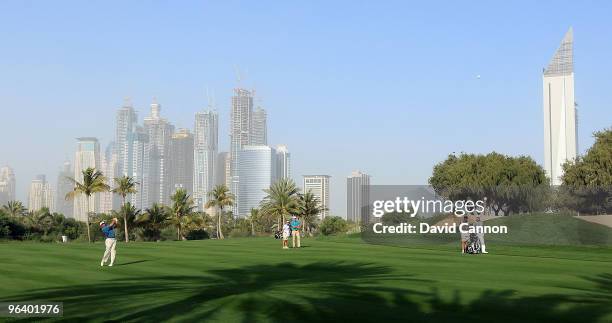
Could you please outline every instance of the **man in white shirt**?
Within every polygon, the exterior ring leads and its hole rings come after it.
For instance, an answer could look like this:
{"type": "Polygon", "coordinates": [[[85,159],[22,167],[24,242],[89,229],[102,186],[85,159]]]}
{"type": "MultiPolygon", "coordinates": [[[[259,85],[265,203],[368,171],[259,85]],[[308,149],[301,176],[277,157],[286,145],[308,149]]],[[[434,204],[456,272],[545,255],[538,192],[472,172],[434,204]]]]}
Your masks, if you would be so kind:
{"type": "Polygon", "coordinates": [[[288,249],[288,238],[290,235],[290,221],[286,221],[286,222],[283,226],[282,233],[283,249],[288,249]]]}
{"type": "Polygon", "coordinates": [[[476,217],[476,221],[474,224],[477,230],[477,235],[479,242],[481,246],[482,253],[486,254],[487,253],[485,246],[484,238],[483,223],[481,220],[480,216],[478,216],[476,217]]]}

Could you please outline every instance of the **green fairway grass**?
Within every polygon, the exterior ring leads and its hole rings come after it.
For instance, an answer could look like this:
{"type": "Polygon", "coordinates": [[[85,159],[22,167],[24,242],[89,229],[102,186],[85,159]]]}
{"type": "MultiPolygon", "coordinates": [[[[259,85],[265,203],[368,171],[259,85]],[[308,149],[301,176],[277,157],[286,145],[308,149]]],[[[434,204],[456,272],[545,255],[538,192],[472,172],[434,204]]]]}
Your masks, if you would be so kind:
{"type": "Polygon", "coordinates": [[[279,241],[268,238],[251,238],[220,240],[149,243],[118,243],[118,255],[115,267],[99,267],[104,247],[103,243],[85,244],[0,243],[3,264],[0,268],[0,301],[60,301],[64,303],[64,319],[74,321],[209,321],[232,322],[275,321],[333,321],[338,322],[399,320],[403,321],[502,322],[612,322],[612,249],[600,247],[527,247],[489,244],[489,255],[461,255],[455,245],[409,246],[397,247],[366,244],[358,238],[303,239],[303,249],[281,250],[279,241]]]}

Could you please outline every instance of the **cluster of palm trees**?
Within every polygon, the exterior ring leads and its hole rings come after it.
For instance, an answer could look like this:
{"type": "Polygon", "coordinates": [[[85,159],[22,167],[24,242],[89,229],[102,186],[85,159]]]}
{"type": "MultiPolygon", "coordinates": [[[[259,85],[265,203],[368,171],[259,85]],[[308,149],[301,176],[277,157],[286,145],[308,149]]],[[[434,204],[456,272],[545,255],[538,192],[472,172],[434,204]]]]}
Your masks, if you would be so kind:
{"type": "MultiPolygon", "coordinates": [[[[80,196],[84,197],[87,211],[86,221],[88,241],[91,241],[90,223],[92,216],[90,209],[90,198],[93,194],[110,191],[122,197],[121,212],[112,212],[122,218],[125,241],[129,243],[129,227],[138,227],[154,235],[167,226],[172,225],[177,229],[177,240],[185,239],[185,230],[204,228],[209,223],[207,215],[196,211],[196,206],[191,196],[183,189],[177,189],[171,197],[172,204],[168,207],[158,204],[154,205],[142,212],[126,201],[128,195],[137,193],[137,183],[132,177],[126,176],[119,177],[114,179],[115,187],[111,188],[107,183],[107,178],[99,171],[93,168],[88,168],[82,171],[82,181],[72,178],[68,178],[74,184],[74,189],[66,195],[66,199],[70,200],[80,196]]],[[[223,235],[221,231],[221,217],[226,207],[233,205],[235,199],[224,185],[220,185],[210,192],[210,199],[206,205],[207,209],[212,206],[218,210],[217,232],[218,238],[223,239],[223,235]]]]}
{"type": "Polygon", "coordinates": [[[254,212],[255,216],[264,216],[268,215],[273,217],[276,221],[276,228],[280,229],[285,220],[294,215],[299,215],[303,223],[303,230],[311,236],[316,228],[318,220],[318,215],[325,210],[315,196],[311,192],[301,193],[299,189],[293,181],[289,179],[282,179],[272,185],[269,189],[263,190],[268,194],[261,203],[259,211],[254,212]]]}
{"type": "Polygon", "coordinates": [[[50,233],[60,233],[68,235],[72,238],[78,236],[78,223],[72,219],[67,219],[61,214],[57,213],[53,213],[46,207],[41,208],[40,210],[30,211],[19,201],[9,201],[0,208],[0,217],[5,216],[8,220],[12,221],[10,226],[3,228],[1,223],[0,226],[4,231],[0,233],[0,238],[4,238],[11,237],[19,239],[29,239],[34,237],[38,234],[42,234],[42,238],[48,239],[50,233]],[[14,232],[6,231],[7,229],[14,232]]]}
{"type": "MultiPolygon", "coordinates": [[[[198,212],[192,197],[183,189],[177,189],[171,197],[171,205],[153,204],[149,209],[139,210],[128,201],[128,196],[137,193],[138,184],[132,177],[126,176],[114,178],[114,188],[107,184],[108,180],[103,173],[93,168],[88,168],[82,171],[82,179],[68,178],[73,184],[74,189],[64,196],[68,201],[82,196],[87,211],[86,224],[88,241],[92,242],[91,221],[106,219],[109,215],[97,215],[91,211],[90,198],[98,193],[111,192],[121,197],[121,208],[117,211],[113,210],[110,215],[119,218],[126,243],[130,241],[130,230],[138,229],[138,233],[150,240],[159,240],[161,231],[170,226],[176,228],[176,239],[181,240],[186,239],[186,234],[195,230],[215,231],[217,239],[224,239],[224,227],[228,218],[234,223],[234,230],[249,230],[251,235],[256,235],[256,225],[264,232],[280,229],[284,221],[294,215],[299,215],[303,222],[304,231],[312,236],[317,226],[318,216],[324,210],[313,194],[309,192],[302,194],[293,181],[288,179],[281,179],[265,190],[266,196],[260,204],[260,208],[251,210],[250,217],[236,221],[231,211],[226,211],[234,205],[235,197],[225,185],[218,185],[209,192],[205,208],[215,213],[210,216],[203,212],[198,212]]],[[[10,201],[1,211],[10,216],[23,215],[27,213],[26,208],[19,201],[10,201]]],[[[43,223],[47,220],[44,212],[31,212],[31,223],[43,223]]]]}

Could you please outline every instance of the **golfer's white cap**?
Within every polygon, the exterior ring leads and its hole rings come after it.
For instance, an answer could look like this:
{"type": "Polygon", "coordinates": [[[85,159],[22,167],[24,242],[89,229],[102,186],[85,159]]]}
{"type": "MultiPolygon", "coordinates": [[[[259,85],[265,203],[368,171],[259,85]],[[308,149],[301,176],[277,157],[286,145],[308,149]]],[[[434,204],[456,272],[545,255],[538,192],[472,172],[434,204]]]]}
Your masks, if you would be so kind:
{"type": "Polygon", "coordinates": [[[105,224],[105,221],[102,221],[98,224],[101,225],[105,224]]]}
{"type": "Polygon", "coordinates": [[[296,219],[298,217],[294,215],[294,216],[291,217],[294,219],[296,219]]]}

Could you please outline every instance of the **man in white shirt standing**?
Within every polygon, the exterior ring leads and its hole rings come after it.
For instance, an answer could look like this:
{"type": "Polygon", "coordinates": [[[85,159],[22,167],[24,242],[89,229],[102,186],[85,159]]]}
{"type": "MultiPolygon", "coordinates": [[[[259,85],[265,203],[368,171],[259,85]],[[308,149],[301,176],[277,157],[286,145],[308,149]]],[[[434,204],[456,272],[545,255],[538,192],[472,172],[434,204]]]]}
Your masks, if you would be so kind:
{"type": "Polygon", "coordinates": [[[477,230],[477,235],[481,248],[482,253],[486,254],[487,253],[485,246],[484,238],[483,223],[481,220],[480,216],[478,216],[476,217],[476,221],[474,224],[477,230]]]}
{"type": "Polygon", "coordinates": [[[288,249],[288,238],[290,235],[290,221],[286,221],[286,222],[283,226],[282,233],[283,249],[288,249]]]}

